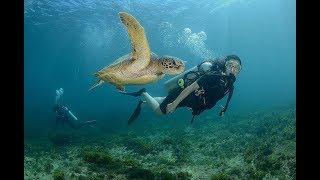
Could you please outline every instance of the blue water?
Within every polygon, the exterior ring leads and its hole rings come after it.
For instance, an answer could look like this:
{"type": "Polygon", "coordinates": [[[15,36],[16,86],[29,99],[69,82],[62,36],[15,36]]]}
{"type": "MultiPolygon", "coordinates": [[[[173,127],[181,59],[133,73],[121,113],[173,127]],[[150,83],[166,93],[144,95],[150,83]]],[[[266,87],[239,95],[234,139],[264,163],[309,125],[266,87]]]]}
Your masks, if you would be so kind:
{"type": "MultiPolygon", "coordinates": [[[[119,57],[130,52],[130,43],[126,32],[118,17],[118,12],[125,11],[135,16],[144,27],[152,51],[159,55],[170,55],[178,57],[186,61],[187,68],[191,68],[206,58],[235,54],[242,58],[243,68],[235,84],[235,91],[228,112],[251,112],[261,109],[288,106],[295,106],[296,98],[295,82],[296,78],[296,24],[295,1],[289,0],[219,0],[215,1],[205,0],[200,2],[195,0],[175,1],[164,0],[136,1],[120,1],[84,0],[80,1],[62,0],[25,0],[24,21],[24,46],[25,82],[24,86],[25,102],[25,135],[30,136],[42,136],[50,130],[55,118],[52,108],[55,96],[55,90],[61,87],[65,90],[63,101],[81,120],[94,119],[98,120],[100,124],[107,124],[119,128],[126,126],[126,122],[137,102],[136,99],[119,94],[114,87],[106,84],[90,92],[87,91],[96,81],[93,74],[119,57]],[[195,36],[203,30],[206,37],[196,41],[187,41],[183,33],[185,28],[189,28],[195,36]]],[[[146,109],[139,121],[141,126],[149,119],[167,120],[182,117],[181,123],[188,123],[192,113],[180,108],[174,116],[164,117],[154,117],[150,109],[146,109]]],[[[154,84],[150,84],[145,86],[152,96],[166,96],[163,83],[171,77],[167,76],[154,84]]],[[[222,99],[213,110],[205,112],[204,115],[213,114],[218,118],[219,105],[225,103],[222,99]]],[[[127,91],[138,90],[141,86],[128,86],[127,91]]]]}

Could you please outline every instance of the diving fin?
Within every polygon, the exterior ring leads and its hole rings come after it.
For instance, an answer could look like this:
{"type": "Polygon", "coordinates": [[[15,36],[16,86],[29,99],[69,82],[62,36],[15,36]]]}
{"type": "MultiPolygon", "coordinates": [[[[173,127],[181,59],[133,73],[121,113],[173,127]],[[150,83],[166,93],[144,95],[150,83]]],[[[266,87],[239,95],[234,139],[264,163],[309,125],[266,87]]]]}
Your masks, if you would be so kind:
{"type": "Polygon", "coordinates": [[[91,87],[88,91],[90,91],[95,88],[99,86],[105,82],[103,80],[99,80],[98,82],[91,87]]]}
{"type": "Polygon", "coordinates": [[[119,93],[132,96],[135,97],[141,96],[142,93],[147,91],[145,90],[147,89],[143,88],[138,91],[136,92],[130,92],[132,93],[121,91],[119,91],[119,93]]]}
{"type": "Polygon", "coordinates": [[[136,108],[130,117],[128,121],[128,125],[129,125],[137,119],[140,114],[141,111],[141,107],[142,103],[146,102],[141,100],[138,102],[138,104],[136,108]]]}
{"type": "Polygon", "coordinates": [[[191,125],[193,123],[195,115],[194,114],[191,120],[191,125]]]}

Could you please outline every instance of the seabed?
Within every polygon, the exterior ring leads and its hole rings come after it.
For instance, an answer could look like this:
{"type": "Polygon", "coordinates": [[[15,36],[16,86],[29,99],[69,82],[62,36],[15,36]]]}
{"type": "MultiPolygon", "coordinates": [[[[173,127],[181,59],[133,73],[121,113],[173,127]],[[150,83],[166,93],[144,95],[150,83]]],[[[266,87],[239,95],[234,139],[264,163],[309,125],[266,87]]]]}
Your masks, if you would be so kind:
{"type": "Polygon", "coordinates": [[[134,132],[94,135],[81,135],[81,131],[74,133],[64,133],[56,134],[40,139],[25,139],[24,179],[80,180],[85,179],[95,180],[104,179],[166,179],[213,179],[295,179],[296,173],[296,113],[295,108],[286,108],[281,110],[271,111],[260,111],[247,114],[233,114],[229,111],[223,119],[215,120],[209,116],[196,119],[193,125],[187,123],[176,128],[167,128],[167,126],[151,126],[140,135],[134,132]]]}

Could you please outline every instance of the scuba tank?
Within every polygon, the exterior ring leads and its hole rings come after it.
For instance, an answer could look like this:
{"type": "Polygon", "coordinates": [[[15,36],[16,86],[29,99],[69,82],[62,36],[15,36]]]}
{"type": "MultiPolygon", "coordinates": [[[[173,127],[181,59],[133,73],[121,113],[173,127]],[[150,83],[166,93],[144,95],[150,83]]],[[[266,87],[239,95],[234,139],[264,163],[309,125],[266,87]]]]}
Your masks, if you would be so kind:
{"type": "Polygon", "coordinates": [[[72,119],[77,121],[78,119],[68,108],[64,106],[63,108],[64,110],[68,115],[72,117],[72,119]]]}
{"type": "Polygon", "coordinates": [[[179,88],[177,87],[184,88],[185,82],[184,82],[185,80],[184,79],[185,75],[191,72],[195,72],[198,71],[198,66],[196,66],[192,68],[168,80],[164,83],[165,87],[167,90],[169,92],[174,89],[179,88]]]}
{"type": "Polygon", "coordinates": [[[69,114],[73,119],[77,121],[78,119],[68,108],[67,110],[69,114]]]}
{"type": "Polygon", "coordinates": [[[186,71],[185,72],[174,77],[165,82],[164,84],[168,92],[169,92],[174,89],[179,88],[179,87],[183,89],[187,86],[194,82],[194,80],[198,79],[200,76],[211,70],[212,64],[212,62],[210,61],[204,61],[198,65],[186,71]]]}

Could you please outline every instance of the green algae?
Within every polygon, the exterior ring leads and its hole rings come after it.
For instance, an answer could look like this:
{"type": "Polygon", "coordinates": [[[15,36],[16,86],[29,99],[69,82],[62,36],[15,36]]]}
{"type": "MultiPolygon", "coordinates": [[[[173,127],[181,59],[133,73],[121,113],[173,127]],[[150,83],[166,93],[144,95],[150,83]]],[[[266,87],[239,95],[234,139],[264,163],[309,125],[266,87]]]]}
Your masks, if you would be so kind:
{"type": "Polygon", "coordinates": [[[199,119],[196,126],[172,124],[173,128],[165,128],[167,122],[163,125],[159,124],[153,129],[149,127],[147,133],[138,135],[132,132],[126,134],[95,137],[91,140],[88,134],[86,140],[79,143],[67,143],[57,148],[49,141],[28,141],[25,147],[25,177],[43,177],[49,175],[66,178],[71,176],[76,179],[185,179],[261,179],[265,178],[294,179],[296,171],[295,149],[296,145],[295,126],[295,111],[288,110],[273,112],[257,112],[247,115],[239,115],[225,116],[223,121],[207,121],[199,119]],[[160,127],[165,127],[159,133],[160,127]]]}
{"type": "Polygon", "coordinates": [[[112,164],[114,163],[114,159],[106,152],[100,151],[92,150],[90,151],[84,151],[83,156],[83,160],[89,163],[93,163],[99,165],[103,165],[112,164]]]}
{"type": "Polygon", "coordinates": [[[65,173],[63,171],[59,170],[55,170],[52,175],[54,180],[64,180],[65,178],[65,173]]]}
{"type": "Polygon", "coordinates": [[[224,173],[219,173],[212,175],[210,179],[213,180],[231,180],[231,177],[228,175],[224,173]]]}

